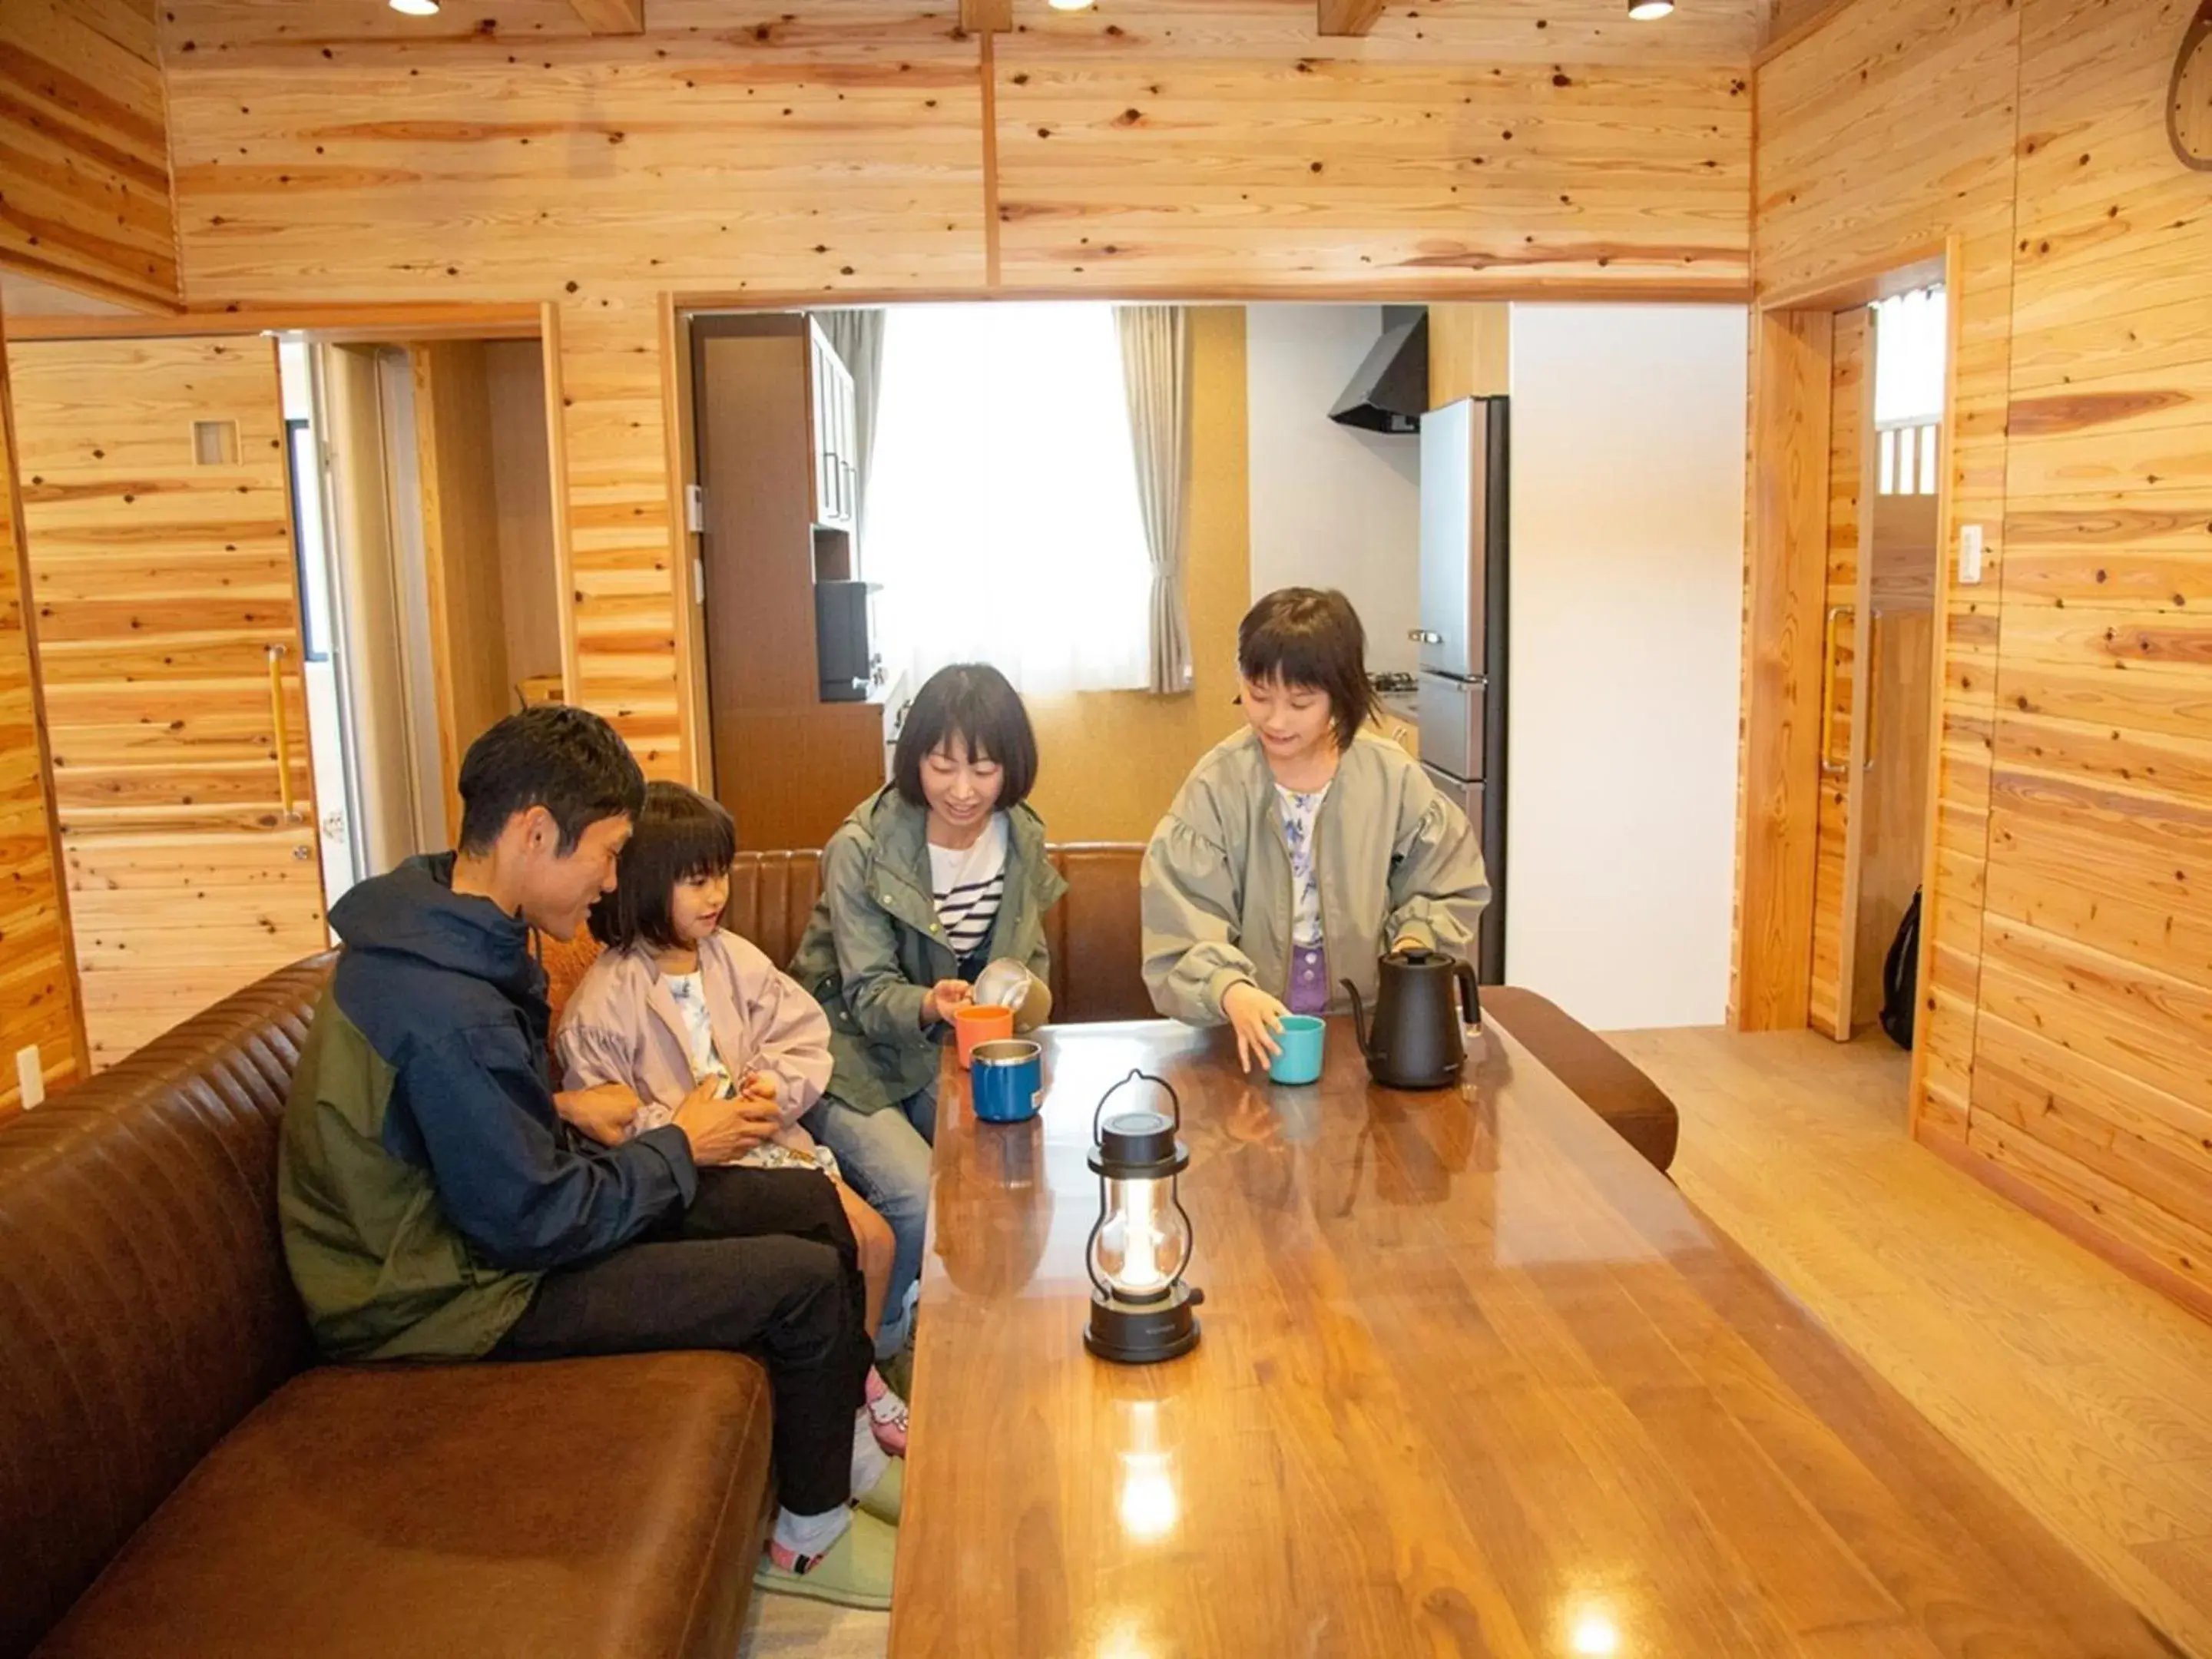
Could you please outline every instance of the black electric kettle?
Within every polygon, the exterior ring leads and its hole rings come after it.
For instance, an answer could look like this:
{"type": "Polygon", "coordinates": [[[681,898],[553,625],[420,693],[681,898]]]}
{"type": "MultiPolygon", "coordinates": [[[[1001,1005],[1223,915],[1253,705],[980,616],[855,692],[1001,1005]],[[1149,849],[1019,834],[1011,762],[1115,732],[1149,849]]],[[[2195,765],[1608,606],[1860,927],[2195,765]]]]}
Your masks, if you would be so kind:
{"type": "Polygon", "coordinates": [[[1480,1008],[1475,975],[1469,963],[1441,952],[1418,948],[1388,953],[1377,960],[1377,993],[1371,1023],[1365,1018],[1358,988],[1348,979],[1342,981],[1352,1000],[1354,1026],[1372,1079],[1388,1086],[1410,1091],[1449,1086],[1458,1078],[1466,1057],[1462,1023],[1480,1024],[1480,1008]]]}

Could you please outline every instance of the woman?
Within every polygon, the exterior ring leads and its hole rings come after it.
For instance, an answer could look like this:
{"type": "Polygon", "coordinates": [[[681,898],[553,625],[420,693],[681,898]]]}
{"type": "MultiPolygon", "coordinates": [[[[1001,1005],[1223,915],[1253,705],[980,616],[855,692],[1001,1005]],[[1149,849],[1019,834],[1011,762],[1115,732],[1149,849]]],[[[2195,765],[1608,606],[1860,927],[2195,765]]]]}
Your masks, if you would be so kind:
{"type": "Polygon", "coordinates": [[[1044,914],[1066,886],[1046,855],[1043,823],[1024,803],[1037,775],[1036,739],[1018,694],[995,668],[970,663],[941,669],[917,693],[895,748],[892,783],[858,807],[823,849],[822,893],[789,970],[829,1013],[834,1070],[826,1094],[801,1121],[892,1227],[896,1250],[877,1353],[888,1357],[904,1344],[921,1266],[941,1047],[983,965],[1005,957],[1026,964],[1032,977],[1023,1007],[1025,1024],[1042,1019],[1049,1008],[1044,914]]]}
{"type": "Polygon", "coordinates": [[[1245,615],[1237,634],[1244,731],[1217,745],[1193,770],[1149,842],[1141,878],[1143,975],[1158,1012],[1194,1024],[1232,1025],[1243,1066],[1273,1059],[1284,1014],[1334,1011],[1338,982],[1349,978],[1371,1002],[1380,952],[1418,948],[1470,955],[1489,892],[1477,834],[1404,749],[1369,728],[1376,702],[1364,664],[1364,630],[1350,603],[1338,592],[1290,587],[1267,595],[1245,615]]]}

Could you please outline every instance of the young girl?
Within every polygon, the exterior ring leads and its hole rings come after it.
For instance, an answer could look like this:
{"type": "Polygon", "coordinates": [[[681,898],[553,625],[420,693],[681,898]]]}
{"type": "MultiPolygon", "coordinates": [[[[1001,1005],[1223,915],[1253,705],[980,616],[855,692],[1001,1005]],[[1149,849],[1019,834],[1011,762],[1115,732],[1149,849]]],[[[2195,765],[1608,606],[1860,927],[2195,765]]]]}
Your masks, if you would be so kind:
{"type": "Polygon", "coordinates": [[[1143,865],[1140,897],[1145,981],[1159,1012],[1197,1024],[1230,1024],[1244,1066],[1273,1059],[1283,1015],[1337,1011],[1340,980],[1351,979],[1372,1006],[1378,952],[1419,948],[1471,957],[1488,888],[1477,832],[1402,747],[1367,728],[1377,706],[1364,666],[1364,629],[1340,592],[1290,587],[1267,595],[1247,613],[1237,632],[1242,708],[1249,728],[1218,745],[1197,764],[1153,834],[1143,865]]]}
{"type": "Polygon", "coordinates": [[[1019,1012],[1025,1029],[1049,1013],[1044,914],[1066,885],[1046,855],[1042,821],[1024,803],[1037,775],[1036,740],[1018,694],[997,669],[971,663],[941,669],[917,693],[895,747],[892,784],[858,806],[823,850],[823,891],[790,969],[829,1012],[835,1068],[825,1095],[804,1121],[889,1222],[897,1244],[878,1356],[902,1344],[921,1261],[940,1053],[954,1012],[971,1000],[971,982],[987,963],[1006,957],[1026,965],[1032,976],[1019,1012]]]}
{"type": "MultiPolygon", "coordinates": [[[[648,784],[642,808],[619,861],[616,888],[593,906],[590,927],[605,948],[568,1000],[555,1043],[568,1090],[622,1084],[643,1103],[622,1132],[627,1139],[669,1121],[692,1095],[738,1096],[760,1105],[756,1142],[732,1161],[742,1167],[810,1170],[833,1182],[854,1234],[866,1287],[866,1322],[872,1335],[879,1323],[894,1246],[888,1224],[841,1179],[836,1159],[798,1124],[819,1097],[831,1072],[829,1024],[817,1004],[748,941],[720,928],[735,853],[734,823],[720,805],[678,784],[648,784]]],[[[902,1456],[906,1447],[907,1408],[872,1370],[866,1386],[866,1427],[884,1451],[902,1456]]]]}

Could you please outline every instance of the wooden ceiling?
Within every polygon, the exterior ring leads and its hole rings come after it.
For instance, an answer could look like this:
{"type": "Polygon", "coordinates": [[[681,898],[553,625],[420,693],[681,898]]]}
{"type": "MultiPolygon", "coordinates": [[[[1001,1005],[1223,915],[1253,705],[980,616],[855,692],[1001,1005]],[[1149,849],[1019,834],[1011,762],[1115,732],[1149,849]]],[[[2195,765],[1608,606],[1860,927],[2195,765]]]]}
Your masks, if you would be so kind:
{"type": "MultiPolygon", "coordinates": [[[[1000,0],[1012,33],[1056,49],[1239,60],[1279,57],[1384,62],[1748,66],[1770,0],[1683,0],[1672,17],[1640,24],[1626,16],[1626,0],[1103,0],[1083,13],[1054,12],[1041,0],[1000,0]]],[[[174,0],[164,8],[164,52],[173,67],[178,54],[249,50],[257,45],[331,46],[360,41],[580,40],[615,28],[633,10],[653,33],[752,34],[763,43],[805,44],[882,24],[884,8],[834,0],[447,0],[439,15],[420,19],[396,14],[380,0],[174,0]]],[[[962,10],[978,0],[927,0],[911,9],[891,33],[904,35],[936,20],[948,33],[962,29],[962,10]]]]}

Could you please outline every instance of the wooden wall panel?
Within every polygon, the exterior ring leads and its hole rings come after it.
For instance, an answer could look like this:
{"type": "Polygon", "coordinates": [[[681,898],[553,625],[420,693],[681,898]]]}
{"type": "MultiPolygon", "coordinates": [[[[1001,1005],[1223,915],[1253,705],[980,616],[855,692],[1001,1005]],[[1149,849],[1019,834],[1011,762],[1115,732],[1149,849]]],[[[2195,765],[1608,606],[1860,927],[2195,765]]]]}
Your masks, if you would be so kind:
{"type": "Polygon", "coordinates": [[[1984,525],[1992,554],[1984,586],[1948,589],[1930,986],[1919,1054],[1921,1135],[2182,1301],[2212,1315],[2212,1094],[2203,1061],[2212,1026],[2212,638],[2199,613],[2212,596],[2212,185],[2173,158],[2162,131],[2162,94],[2194,0],[1855,1],[1760,70],[1756,258],[1759,288],[1780,293],[1911,258],[1946,236],[1960,246],[1958,414],[1945,557],[1962,522],[1984,525]]]}
{"type": "Polygon", "coordinates": [[[573,698],[607,716],[631,744],[649,776],[688,779],[690,770],[685,725],[690,717],[690,699],[679,696],[675,673],[677,615],[667,452],[659,312],[648,298],[562,307],[558,337],[574,665],[571,672],[573,698]]]}
{"type": "Polygon", "coordinates": [[[953,7],[903,9],[886,0],[823,0],[796,13],[756,0],[652,0],[642,37],[587,39],[563,0],[486,0],[416,24],[373,0],[176,0],[166,31],[183,259],[194,305],[538,299],[557,306],[575,696],[613,717],[655,772],[690,773],[689,710],[673,680],[677,602],[659,310],[663,295],[983,294],[997,270],[1006,287],[1211,286],[1290,295],[1343,289],[1738,294],[1748,273],[1749,59],[1758,0],[1714,0],[1655,27],[1632,24],[1615,0],[1450,0],[1389,10],[1364,39],[1319,40],[1311,8],[1283,0],[1133,0],[1080,20],[1035,15],[995,45],[997,177],[987,179],[983,44],[959,31],[953,7]]]}
{"type": "Polygon", "coordinates": [[[21,270],[150,307],[173,308],[179,300],[179,267],[169,173],[156,8],[151,0],[9,0],[0,7],[0,260],[21,270]]]}
{"type": "Polygon", "coordinates": [[[170,96],[183,252],[192,303],[423,300],[540,300],[660,292],[974,288],[983,277],[978,50],[947,15],[903,11],[880,0],[819,0],[798,18],[762,4],[671,3],[653,7],[654,35],[613,38],[447,37],[384,28],[341,41],[326,25],[383,8],[317,8],[319,39],[295,41],[258,35],[264,12],[204,4],[170,26],[170,40],[191,29],[196,50],[171,52],[170,96]]]}
{"type": "Polygon", "coordinates": [[[2028,546],[2004,585],[1984,971],[1993,981],[1978,1025],[1973,1104],[1990,1154],[2155,1267],[2179,1291],[2212,1312],[2212,1092],[2203,1060],[2212,1027],[2212,629],[2192,606],[2212,554],[2212,180],[2184,169],[2166,142],[2160,106],[2171,62],[2194,5],[2033,0],[2022,15],[2018,222],[2006,513],[2028,546]],[[2022,1053],[2044,1063],[2022,1083],[2022,1053]]]}
{"type": "Polygon", "coordinates": [[[11,388],[0,349],[0,1117],[21,1104],[15,1056],[27,1044],[40,1047],[42,1073],[50,1089],[75,1080],[82,1045],[64,900],[62,891],[45,739],[38,702],[33,646],[22,599],[26,586],[15,473],[11,388]]]}
{"type": "Polygon", "coordinates": [[[30,574],[75,940],[92,1063],[107,1064],[220,996],[325,944],[282,419],[273,343],[248,338],[19,343],[11,349],[30,574]],[[283,645],[282,684],[296,815],[283,818],[268,646],[283,645]],[[196,461],[194,422],[234,424],[235,460],[196,461]]]}
{"type": "Polygon", "coordinates": [[[1382,61],[1304,54],[1267,56],[1226,28],[1212,48],[1237,57],[1158,56],[1145,14],[1115,9],[1067,26],[1018,32],[995,51],[1001,260],[1006,282],[1017,287],[1267,289],[1333,285],[1384,293],[1403,288],[1538,292],[1636,280],[1683,295],[1733,296],[1746,278],[1749,95],[1741,68],[1600,65],[1547,61],[1382,61]],[[1085,27],[1115,50],[1072,51],[1070,29],[1085,27]]]}

